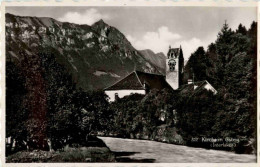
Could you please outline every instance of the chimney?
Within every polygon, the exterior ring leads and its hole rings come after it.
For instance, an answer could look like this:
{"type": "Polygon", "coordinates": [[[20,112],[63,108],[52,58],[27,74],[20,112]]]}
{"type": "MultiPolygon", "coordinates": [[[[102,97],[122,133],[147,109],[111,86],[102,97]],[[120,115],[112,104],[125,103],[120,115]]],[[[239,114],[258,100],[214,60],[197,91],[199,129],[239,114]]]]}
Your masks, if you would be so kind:
{"type": "Polygon", "coordinates": [[[144,82],[143,86],[145,90],[145,94],[149,93],[149,88],[146,82],[144,80],[144,82]]]}
{"type": "Polygon", "coordinates": [[[115,93],[115,101],[118,101],[119,97],[118,93],[115,93]]]}
{"type": "Polygon", "coordinates": [[[193,80],[192,79],[188,79],[188,84],[193,84],[193,80]]]}

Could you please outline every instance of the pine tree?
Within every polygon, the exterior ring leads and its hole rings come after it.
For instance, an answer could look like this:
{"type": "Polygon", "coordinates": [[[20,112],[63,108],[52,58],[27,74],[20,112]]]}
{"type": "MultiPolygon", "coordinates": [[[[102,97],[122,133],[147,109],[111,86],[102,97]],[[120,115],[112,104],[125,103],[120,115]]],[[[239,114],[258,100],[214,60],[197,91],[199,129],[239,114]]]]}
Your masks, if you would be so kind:
{"type": "Polygon", "coordinates": [[[236,29],[236,33],[241,33],[239,34],[246,35],[247,34],[247,30],[245,26],[244,26],[240,23],[237,30],[236,29]]]}
{"type": "Polygon", "coordinates": [[[230,55],[231,45],[230,45],[232,41],[232,36],[234,33],[231,29],[226,22],[225,22],[221,30],[218,34],[216,42],[217,53],[220,55],[221,59],[222,67],[225,68],[228,59],[230,55]]]}

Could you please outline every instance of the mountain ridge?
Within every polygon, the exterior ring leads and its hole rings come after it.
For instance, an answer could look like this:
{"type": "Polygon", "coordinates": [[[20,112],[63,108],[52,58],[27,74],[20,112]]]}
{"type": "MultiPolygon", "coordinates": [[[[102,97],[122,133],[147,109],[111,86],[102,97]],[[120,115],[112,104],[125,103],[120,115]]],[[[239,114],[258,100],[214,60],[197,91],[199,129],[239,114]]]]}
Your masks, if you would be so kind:
{"type": "Polygon", "coordinates": [[[166,62],[166,57],[163,52],[155,53],[150,49],[147,49],[143,50],[139,50],[139,51],[147,61],[156,66],[159,71],[161,72],[159,73],[165,74],[166,62]]]}
{"type": "Polygon", "coordinates": [[[16,61],[16,63],[19,67],[19,59],[23,59],[19,53],[20,51],[24,51],[29,55],[37,55],[37,51],[41,50],[47,53],[49,51],[54,54],[58,62],[64,66],[70,72],[77,83],[78,86],[86,90],[91,90],[102,89],[110,85],[135,70],[151,73],[161,73],[161,68],[147,59],[150,56],[145,56],[135,49],[132,45],[126,38],[124,34],[114,27],[107,24],[101,19],[90,26],[86,24],[82,25],[78,24],[58,21],[52,18],[44,17],[17,16],[12,14],[6,13],[6,53],[9,61],[16,61]]]}

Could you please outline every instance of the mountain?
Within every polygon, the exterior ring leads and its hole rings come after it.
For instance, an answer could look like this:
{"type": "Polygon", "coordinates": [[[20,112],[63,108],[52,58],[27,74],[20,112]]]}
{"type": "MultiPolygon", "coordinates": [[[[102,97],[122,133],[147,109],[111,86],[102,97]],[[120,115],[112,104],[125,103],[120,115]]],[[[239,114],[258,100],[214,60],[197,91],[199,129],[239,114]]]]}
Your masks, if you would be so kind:
{"type": "Polygon", "coordinates": [[[162,52],[155,54],[152,50],[148,49],[144,50],[141,50],[139,51],[142,55],[144,59],[153,65],[157,67],[157,68],[160,72],[160,73],[164,74],[165,73],[166,63],[165,65],[166,60],[166,56],[162,52]]]}
{"type": "Polygon", "coordinates": [[[161,67],[161,63],[157,64],[157,63],[162,61],[160,56],[156,56],[156,58],[143,54],[134,48],[124,35],[117,29],[107,24],[102,19],[92,25],[81,25],[65,22],[61,22],[51,18],[43,17],[23,17],[10,14],[6,14],[6,61],[16,62],[14,63],[21,67],[20,61],[26,59],[32,60],[42,54],[52,54],[58,63],[65,67],[66,71],[71,74],[78,87],[89,90],[103,89],[124,77],[134,70],[137,70],[152,73],[158,73],[162,72],[161,67]]]}

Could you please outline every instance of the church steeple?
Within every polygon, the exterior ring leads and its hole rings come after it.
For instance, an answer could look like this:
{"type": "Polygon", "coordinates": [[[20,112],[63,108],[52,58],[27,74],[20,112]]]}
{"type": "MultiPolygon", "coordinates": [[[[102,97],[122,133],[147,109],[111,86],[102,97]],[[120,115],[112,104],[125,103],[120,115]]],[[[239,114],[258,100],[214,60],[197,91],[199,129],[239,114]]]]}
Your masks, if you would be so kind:
{"type": "Polygon", "coordinates": [[[166,80],[173,89],[178,89],[181,84],[182,84],[182,76],[184,63],[183,54],[181,46],[179,47],[181,48],[173,48],[169,47],[169,50],[167,55],[166,64],[166,80]]]}

